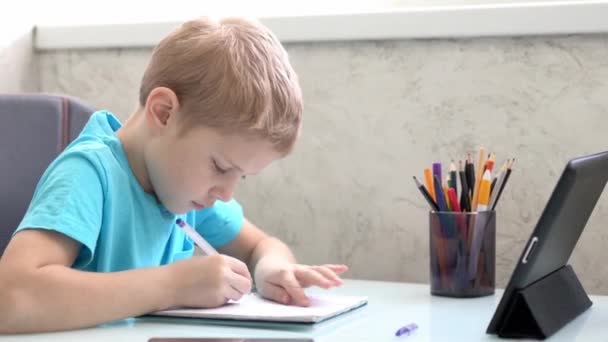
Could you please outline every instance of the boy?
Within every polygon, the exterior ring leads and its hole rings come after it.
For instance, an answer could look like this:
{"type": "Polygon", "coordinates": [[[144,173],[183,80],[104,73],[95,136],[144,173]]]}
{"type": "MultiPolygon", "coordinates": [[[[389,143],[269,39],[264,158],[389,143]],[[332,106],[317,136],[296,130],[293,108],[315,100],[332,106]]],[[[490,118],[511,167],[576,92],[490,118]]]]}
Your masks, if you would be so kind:
{"type": "Polygon", "coordinates": [[[257,173],[292,150],[301,126],[302,100],[296,74],[291,67],[286,53],[274,35],[257,22],[234,18],[218,21],[202,18],[185,23],[161,41],[155,49],[142,81],[138,108],[122,126],[111,113],[104,111],[94,113],[80,135],[49,167],[39,182],[28,210],[0,261],[0,333],[36,332],[79,328],[177,306],[216,307],[250,292],[253,281],[262,296],[281,303],[306,306],[308,302],[302,289],[309,286],[328,288],[342,284],[339,275],[348,268],[343,265],[308,266],[296,264],[290,250],[281,242],[265,234],[242,216],[241,206],[231,198],[237,181],[246,175],[257,173]],[[176,218],[183,218],[222,254],[210,256],[193,256],[193,244],[175,224],[176,218]]]}

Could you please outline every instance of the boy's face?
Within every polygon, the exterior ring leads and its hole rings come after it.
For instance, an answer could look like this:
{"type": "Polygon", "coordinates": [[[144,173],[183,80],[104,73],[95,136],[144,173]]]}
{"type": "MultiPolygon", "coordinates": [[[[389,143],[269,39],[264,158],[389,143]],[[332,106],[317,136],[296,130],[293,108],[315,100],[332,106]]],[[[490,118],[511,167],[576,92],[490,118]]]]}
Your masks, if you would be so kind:
{"type": "Polygon", "coordinates": [[[161,133],[151,138],[144,151],[145,167],[154,192],[163,205],[170,211],[177,214],[212,206],[216,200],[228,201],[232,198],[237,182],[246,175],[256,174],[282,156],[270,143],[264,140],[247,138],[237,135],[226,135],[217,130],[202,126],[188,128],[183,135],[175,121],[171,119],[161,133]]]}

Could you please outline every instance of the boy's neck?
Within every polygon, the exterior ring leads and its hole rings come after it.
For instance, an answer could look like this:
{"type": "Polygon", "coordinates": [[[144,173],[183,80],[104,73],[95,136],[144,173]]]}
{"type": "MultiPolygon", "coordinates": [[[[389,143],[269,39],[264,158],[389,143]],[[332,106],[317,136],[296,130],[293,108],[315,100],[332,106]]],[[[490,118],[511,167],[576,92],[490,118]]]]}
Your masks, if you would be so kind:
{"type": "Polygon", "coordinates": [[[144,154],[145,139],[146,139],[145,129],[143,120],[145,119],[143,113],[138,110],[130,115],[121,128],[115,132],[120,141],[125,152],[130,167],[138,182],[147,193],[153,193],[153,189],[146,169],[144,154]]]}

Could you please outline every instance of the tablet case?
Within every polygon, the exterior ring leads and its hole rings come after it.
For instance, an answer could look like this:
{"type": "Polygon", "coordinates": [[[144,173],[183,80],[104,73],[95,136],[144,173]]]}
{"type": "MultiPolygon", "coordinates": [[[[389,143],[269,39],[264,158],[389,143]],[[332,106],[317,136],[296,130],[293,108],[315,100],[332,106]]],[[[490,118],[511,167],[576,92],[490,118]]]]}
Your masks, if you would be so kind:
{"type": "Polygon", "coordinates": [[[570,265],[566,265],[543,278],[522,289],[516,291],[512,301],[507,308],[503,321],[498,326],[498,336],[504,338],[527,338],[544,339],[550,336],[589,308],[592,304],[573,270],[570,265]]]}

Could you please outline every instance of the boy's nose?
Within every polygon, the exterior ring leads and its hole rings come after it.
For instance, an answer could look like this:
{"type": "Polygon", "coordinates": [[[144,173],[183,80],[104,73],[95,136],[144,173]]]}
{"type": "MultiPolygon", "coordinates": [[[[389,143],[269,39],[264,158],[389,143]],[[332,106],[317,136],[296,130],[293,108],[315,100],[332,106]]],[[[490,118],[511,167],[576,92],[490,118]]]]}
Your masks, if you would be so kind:
{"type": "Polygon", "coordinates": [[[213,198],[226,202],[230,201],[232,199],[234,190],[235,188],[236,182],[232,182],[232,183],[214,187],[211,191],[211,194],[213,198]]]}
{"type": "Polygon", "coordinates": [[[224,202],[227,202],[231,200],[232,198],[232,192],[222,191],[218,191],[216,195],[214,195],[215,198],[224,202]]]}

